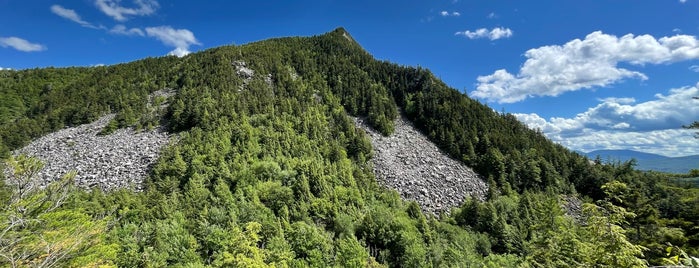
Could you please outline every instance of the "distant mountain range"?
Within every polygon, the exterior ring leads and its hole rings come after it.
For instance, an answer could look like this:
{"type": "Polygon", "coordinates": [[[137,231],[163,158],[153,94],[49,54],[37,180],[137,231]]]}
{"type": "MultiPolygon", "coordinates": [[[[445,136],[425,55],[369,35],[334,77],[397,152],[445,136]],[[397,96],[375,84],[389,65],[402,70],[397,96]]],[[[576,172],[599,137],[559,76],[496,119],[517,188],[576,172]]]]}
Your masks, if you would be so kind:
{"type": "Polygon", "coordinates": [[[624,162],[633,159],[637,159],[637,164],[636,168],[639,170],[649,170],[673,173],[687,173],[692,169],[699,169],[699,155],[695,155],[680,157],[668,157],[656,154],[640,152],[631,150],[599,150],[586,153],[581,153],[594,160],[598,155],[603,162],[607,162],[620,161],[624,162]]]}

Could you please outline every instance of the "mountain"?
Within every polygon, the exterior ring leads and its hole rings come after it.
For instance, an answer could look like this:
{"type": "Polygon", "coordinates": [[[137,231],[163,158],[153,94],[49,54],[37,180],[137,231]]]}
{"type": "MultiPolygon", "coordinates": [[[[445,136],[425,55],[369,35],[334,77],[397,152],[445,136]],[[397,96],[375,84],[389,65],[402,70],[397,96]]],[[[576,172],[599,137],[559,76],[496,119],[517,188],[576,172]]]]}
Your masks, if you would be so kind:
{"type": "Polygon", "coordinates": [[[146,59],[111,66],[0,70],[0,156],[6,161],[0,182],[0,267],[52,265],[70,267],[100,266],[145,267],[544,267],[565,266],[626,267],[662,264],[668,242],[692,255],[699,244],[697,191],[674,186],[664,175],[639,172],[627,165],[590,163],[587,158],[547,139],[540,131],[529,129],[513,115],[500,113],[445,84],[427,69],[377,60],[342,27],[318,36],[276,38],[243,45],[212,48],[180,58],[172,56],[146,59]],[[18,154],[24,152],[47,154],[58,152],[58,157],[39,159],[18,154]],[[152,138],[153,143],[139,143],[140,134],[152,138]],[[632,221],[625,221],[628,212],[640,215],[632,221]]]}
{"type": "Polygon", "coordinates": [[[627,161],[632,159],[641,160],[660,160],[670,158],[661,155],[649,153],[640,152],[631,150],[597,150],[585,154],[589,157],[593,159],[599,156],[603,160],[610,159],[622,161],[627,161]]]}
{"type": "Polygon", "coordinates": [[[618,161],[625,162],[635,158],[637,161],[637,170],[650,170],[670,173],[687,174],[693,169],[699,169],[699,155],[679,157],[668,157],[660,155],[648,153],[639,152],[631,150],[597,150],[585,154],[591,159],[595,159],[598,155],[601,160],[608,162],[618,161]]]}

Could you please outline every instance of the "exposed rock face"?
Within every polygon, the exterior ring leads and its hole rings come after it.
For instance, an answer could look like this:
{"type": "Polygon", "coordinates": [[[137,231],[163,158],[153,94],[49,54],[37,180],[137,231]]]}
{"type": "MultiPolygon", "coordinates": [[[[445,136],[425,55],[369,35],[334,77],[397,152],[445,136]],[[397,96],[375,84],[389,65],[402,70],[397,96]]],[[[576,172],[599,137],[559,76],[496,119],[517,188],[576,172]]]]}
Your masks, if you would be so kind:
{"type": "MultiPolygon", "coordinates": [[[[236,74],[243,79],[244,84],[240,86],[239,90],[243,91],[242,90],[251,82],[255,75],[255,71],[247,67],[247,63],[244,61],[233,61],[232,64],[236,69],[236,74]]],[[[262,78],[268,86],[272,87],[273,83],[273,79],[272,74],[268,74],[262,78]]]]}
{"type": "Polygon", "coordinates": [[[567,215],[571,217],[578,223],[584,223],[582,209],[583,204],[582,200],[575,196],[569,195],[561,195],[560,200],[561,206],[565,213],[567,215]]]}
{"type": "Polygon", "coordinates": [[[235,61],[231,64],[236,67],[236,74],[244,79],[245,82],[249,82],[253,77],[255,73],[252,69],[248,68],[246,62],[242,61],[235,61]]]}
{"type": "Polygon", "coordinates": [[[147,174],[149,166],[156,161],[163,146],[168,143],[170,136],[162,130],[157,130],[137,132],[130,128],[117,130],[113,133],[105,136],[96,136],[101,130],[115,115],[107,115],[92,123],[65,129],[49,134],[34,141],[27,146],[14,152],[15,155],[24,154],[38,158],[46,164],[38,175],[39,184],[43,186],[52,181],[59,179],[69,171],[77,171],[76,185],[86,188],[98,187],[104,190],[109,190],[126,187],[141,191],[143,180],[147,174]]]}
{"type": "Polygon", "coordinates": [[[425,212],[436,214],[443,212],[449,212],[450,208],[460,206],[468,195],[484,200],[487,190],[487,184],[470,168],[448,156],[416,129],[402,114],[395,122],[395,133],[388,137],[383,136],[371,128],[364,120],[355,118],[355,123],[369,134],[374,150],[373,164],[375,174],[379,183],[389,188],[397,190],[404,199],[417,201],[425,212]]]}

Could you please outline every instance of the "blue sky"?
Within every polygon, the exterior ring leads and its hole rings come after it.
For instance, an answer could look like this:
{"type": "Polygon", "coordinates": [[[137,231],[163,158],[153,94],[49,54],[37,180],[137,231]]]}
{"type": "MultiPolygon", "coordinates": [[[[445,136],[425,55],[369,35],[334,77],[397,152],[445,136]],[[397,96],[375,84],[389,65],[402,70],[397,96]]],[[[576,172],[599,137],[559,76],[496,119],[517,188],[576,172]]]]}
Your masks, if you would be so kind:
{"type": "Polygon", "coordinates": [[[0,69],[20,69],[53,66],[89,66],[127,62],[150,56],[180,55],[228,44],[241,44],[273,37],[320,34],[344,26],[362,46],[377,58],[407,65],[427,67],[447,83],[497,110],[512,113],[533,128],[539,128],[551,139],[575,150],[588,151],[599,149],[630,149],[672,156],[699,154],[699,140],[693,139],[693,131],[683,130],[680,126],[699,119],[699,101],[690,97],[699,95],[699,0],[531,1],[468,1],[464,0],[354,1],[246,1],[80,0],[74,1],[0,0],[0,69]]]}

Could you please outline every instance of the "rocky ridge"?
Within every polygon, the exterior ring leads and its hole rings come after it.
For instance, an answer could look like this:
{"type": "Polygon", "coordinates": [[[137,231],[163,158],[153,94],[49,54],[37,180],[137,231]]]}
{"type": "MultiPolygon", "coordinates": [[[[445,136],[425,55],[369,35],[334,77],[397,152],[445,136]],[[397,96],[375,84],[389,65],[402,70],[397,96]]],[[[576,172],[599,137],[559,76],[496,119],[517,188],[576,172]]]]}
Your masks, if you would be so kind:
{"type": "MultiPolygon", "coordinates": [[[[236,69],[236,73],[239,77],[243,78],[243,84],[239,86],[239,91],[244,90],[247,85],[251,82],[255,75],[255,71],[247,67],[247,63],[244,61],[233,61],[232,64],[236,69]]],[[[272,74],[268,74],[262,78],[268,86],[272,87],[272,74]]]]}
{"type": "Polygon", "coordinates": [[[130,188],[138,191],[143,189],[142,183],[148,172],[149,168],[157,159],[161,150],[170,140],[171,136],[161,129],[137,132],[132,128],[119,129],[108,135],[102,136],[97,135],[109,122],[115,116],[111,114],[103,117],[92,123],[65,129],[46,135],[34,141],[25,147],[14,152],[15,155],[24,154],[38,158],[45,164],[37,176],[39,184],[43,186],[53,181],[57,180],[70,171],[76,171],[75,185],[85,188],[93,188],[97,187],[107,191],[119,188],[130,188]]]}
{"type": "Polygon", "coordinates": [[[417,201],[424,211],[435,215],[444,212],[448,213],[451,208],[461,205],[467,196],[472,196],[483,200],[487,192],[487,184],[473,170],[462,163],[449,157],[425,136],[421,133],[402,114],[395,120],[395,133],[386,138],[371,128],[366,121],[360,118],[354,118],[356,125],[363,129],[370,137],[373,147],[373,170],[380,184],[391,189],[397,190],[404,199],[417,201]]]}

